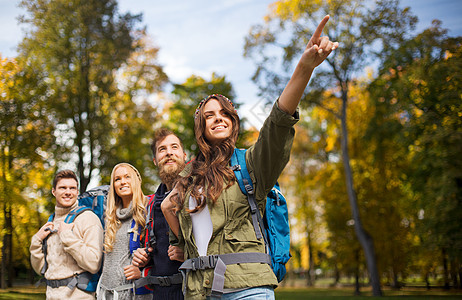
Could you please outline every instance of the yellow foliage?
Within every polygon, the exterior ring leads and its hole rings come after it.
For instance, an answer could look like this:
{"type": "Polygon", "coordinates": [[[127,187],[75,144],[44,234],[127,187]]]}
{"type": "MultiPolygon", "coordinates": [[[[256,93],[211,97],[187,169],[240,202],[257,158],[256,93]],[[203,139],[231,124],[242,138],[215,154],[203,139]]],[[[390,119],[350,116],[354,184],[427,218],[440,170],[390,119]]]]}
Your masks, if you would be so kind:
{"type": "Polygon", "coordinates": [[[446,60],[452,57],[453,55],[453,53],[452,53],[448,50],[445,51],[444,59],[446,60]]]}
{"type": "Polygon", "coordinates": [[[337,138],[334,136],[328,136],[326,140],[327,142],[327,146],[325,148],[326,152],[329,152],[333,150],[334,148],[335,142],[336,144],[337,138]]]}
{"type": "Polygon", "coordinates": [[[322,0],[301,1],[299,0],[283,0],[275,2],[270,5],[270,17],[278,18],[282,20],[289,20],[293,22],[299,20],[302,16],[308,12],[314,12],[320,9],[321,5],[324,4],[322,0]]]}
{"type": "Polygon", "coordinates": [[[310,260],[309,253],[309,249],[308,244],[307,246],[305,242],[304,245],[303,243],[300,250],[301,262],[301,267],[305,269],[308,269],[309,267],[309,258],[310,260]]]}
{"type": "Polygon", "coordinates": [[[420,109],[416,107],[414,107],[414,113],[417,117],[421,117],[423,115],[423,111],[420,109]]]}

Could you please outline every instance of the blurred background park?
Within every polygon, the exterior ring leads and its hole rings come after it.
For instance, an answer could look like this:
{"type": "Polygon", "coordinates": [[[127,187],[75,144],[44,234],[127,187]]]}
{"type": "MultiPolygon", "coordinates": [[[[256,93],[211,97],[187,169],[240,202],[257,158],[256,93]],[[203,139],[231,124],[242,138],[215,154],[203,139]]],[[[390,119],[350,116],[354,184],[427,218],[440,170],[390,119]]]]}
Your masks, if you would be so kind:
{"type": "Polygon", "coordinates": [[[200,99],[211,93],[221,93],[235,101],[242,120],[240,147],[248,147],[253,143],[270,106],[282,91],[318,22],[327,14],[332,16],[323,33],[341,45],[315,73],[303,97],[290,161],[279,181],[289,203],[292,246],[287,276],[281,287],[347,287],[354,294],[382,295],[384,289],[439,289],[460,293],[462,285],[462,29],[460,1],[339,0],[221,1],[182,1],[166,4],[161,1],[95,0],[26,0],[22,1],[2,1],[2,36],[0,52],[0,201],[1,289],[32,284],[38,279],[29,262],[30,239],[54,209],[50,183],[56,170],[67,168],[75,170],[80,178],[80,191],[108,183],[111,169],[119,162],[130,162],[141,172],[144,194],[152,194],[159,183],[150,148],[151,137],[156,128],[167,127],[177,132],[183,140],[189,157],[193,157],[196,150],[193,133],[193,113],[200,99]],[[3,18],[14,3],[14,15],[7,25],[3,18]]]}

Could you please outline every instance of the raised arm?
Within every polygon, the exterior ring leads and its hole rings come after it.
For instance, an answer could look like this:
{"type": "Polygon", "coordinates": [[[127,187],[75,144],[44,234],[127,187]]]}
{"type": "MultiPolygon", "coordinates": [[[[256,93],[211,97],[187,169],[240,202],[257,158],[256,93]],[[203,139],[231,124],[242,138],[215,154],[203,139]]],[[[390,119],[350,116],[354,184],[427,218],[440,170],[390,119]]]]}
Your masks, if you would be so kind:
{"type": "Polygon", "coordinates": [[[338,47],[338,42],[331,42],[327,36],[320,37],[325,25],[329,19],[328,14],[322,20],[308,43],[302,56],[296,67],[294,72],[279,99],[279,108],[284,111],[292,115],[295,111],[300,101],[304,91],[311,77],[314,68],[321,64],[326,59],[330,53],[338,47]]]}

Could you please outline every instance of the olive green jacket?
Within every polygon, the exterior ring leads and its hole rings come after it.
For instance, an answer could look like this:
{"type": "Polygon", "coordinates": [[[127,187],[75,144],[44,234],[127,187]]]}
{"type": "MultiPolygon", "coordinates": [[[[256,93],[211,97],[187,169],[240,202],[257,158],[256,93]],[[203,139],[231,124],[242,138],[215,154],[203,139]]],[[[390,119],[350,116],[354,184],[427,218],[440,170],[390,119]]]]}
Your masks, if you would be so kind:
{"type": "MultiPolygon", "coordinates": [[[[276,102],[269,116],[266,120],[260,132],[257,142],[246,153],[246,162],[248,170],[254,184],[256,200],[263,215],[267,195],[276,182],[279,176],[289,160],[290,152],[295,132],[293,126],[298,120],[298,111],[292,116],[280,110],[276,102]]],[[[260,252],[265,253],[265,247],[263,239],[258,240],[253,227],[247,198],[241,191],[236,182],[229,188],[223,191],[215,204],[207,199],[207,203],[213,226],[212,236],[208,246],[207,255],[247,252],[260,252]]],[[[268,264],[252,263],[245,263],[237,265],[228,265],[226,271],[224,289],[238,289],[262,286],[277,286],[277,279],[268,264]]],[[[186,193],[183,209],[178,213],[180,228],[180,233],[176,243],[184,248],[185,259],[199,257],[193,235],[191,215],[184,209],[189,207],[189,193],[186,193]]],[[[214,274],[213,269],[189,271],[186,290],[186,299],[203,299],[210,294],[214,274]]],[[[171,243],[175,243],[173,235],[171,243]]]]}

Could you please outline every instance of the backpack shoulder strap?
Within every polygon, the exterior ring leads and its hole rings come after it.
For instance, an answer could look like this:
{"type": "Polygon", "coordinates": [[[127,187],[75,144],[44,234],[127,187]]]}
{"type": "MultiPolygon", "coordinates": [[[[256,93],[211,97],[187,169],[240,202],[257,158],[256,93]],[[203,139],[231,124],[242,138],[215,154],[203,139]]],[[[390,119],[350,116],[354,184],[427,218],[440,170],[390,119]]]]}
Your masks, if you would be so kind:
{"type": "MultiPolygon", "coordinates": [[[[91,210],[91,209],[87,207],[80,206],[69,212],[64,221],[66,223],[72,223],[76,217],[82,213],[87,210],[91,210]]],[[[42,251],[44,254],[45,263],[41,270],[41,274],[43,277],[48,267],[48,264],[46,259],[47,255],[47,243],[48,235],[42,242],[42,251]]],[[[52,213],[48,218],[48,222],[52,222],[54,220],[55,214],[56,213],[52,213]]]]}
{"type": "MultiPolygon", "coordinates": [[[[252,181],[249,174],[247,169],[245,157],[246,149],[239,149],[235,148],[233,153],[231,157],[231,167],[233,170],[240,188],[242,192],[246,195],[250,206],[253,226],[256,234],[257,239],[262,239],[262,232],[260,228],[263,228],[264,224],[259,210],[256,202],[255,197],[252,181]]],[[[265,236],[265,243],[267,240],[265,236]]]]}
{"type": "Polygon", "coordinates": [[[148,204],[149,203],[154,199],[155,195],[156,194],[150,194],[152,195],[148,195],[146,196],[148,200],[148,204]]]}
{"type": "Polygon", "coordinates": [[[129,248],[130,254],[134,254],[133,253],[136,249],[140,248],[140,237],[142,228],[138,226],[137,230],[135,230],[136,224],[135,220],[133,218],[132,220],[130,229],[129,240],[129,248]]]}
{"type": "Polygon", "coordinates": [[[237,179],[237,181],[242,192],[246,195],[249,193],[253,193],[253,184],[251,179],[246,165],[245,154],[248,149],[241,149],[235,148],[231,158],[231,165],[237,179]]]}
{"type": "Polygon", "coordinates": [[[151,247],[149,246],[154,247],[156,244],[156,239],[154,231],[154,222],[152,214],[152,210],[154,205],[155,194],[153,194],[147,196],[148,200],[148,202],[146,210],[146,224],[145,229],[146,227],[145,236],[145,246],[146,248],[151,247]]]}
{"type": "Polygon", "coordinates": [[[48,221],[48,222],[52,222],[54,219],[55,213],[53,213],[49,216],[48,221]]]}
{"type": "MultiPolygon", "coordinates": [[[[78,206],[78,207],[72,210],[66,217],[64,221],[65,223],[69,224],[73,222],[77,216],[84,212],[84,211],[91,210],[91,208],[83,206],[78,206]]],[[[45,263],[41,270],[41,274],[43,277],[48,267],[48,264],[46,259],[47,255],[47,242],[48,236],[43,240],[42,245],[42,250],[44,254],[45,263]]],[[[55,214],[56,213],[52,213],[48,218],[48,222],[52,222],[54,220],[55,214]]]]}
{"type": "MultiPolygon", "coordinates": [[[[47,241],[49,236],[47,236],[42,242],[42,251],[44,255],[44,264],[40,272],[43,277],[48,267],[47,259],[47,241]]],[[[53,222],[55,215],[55,213],[53,213],[49,216],[48,221],[49,222],[53,222]]]]}
{"type": "Polygon", "coordinates": [[[148,199],[148,203],[146,209],[146,222],[148,222],[151,217],[151,214],[154,203],[155,194],[150,194],[152,195],[147,195],[146,198],[148,199]]]}
{"type": "Polygon", "coordinates": [[[73,222],[74,222],[75,218],[81,214],[82,213],[89,210],[91,211],[91,208],[84,206],[78,206],[78,207],[72,210],[66,217],[64,221],[65,223],[69,224],[73,222]]]}

